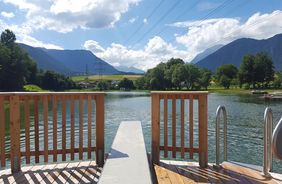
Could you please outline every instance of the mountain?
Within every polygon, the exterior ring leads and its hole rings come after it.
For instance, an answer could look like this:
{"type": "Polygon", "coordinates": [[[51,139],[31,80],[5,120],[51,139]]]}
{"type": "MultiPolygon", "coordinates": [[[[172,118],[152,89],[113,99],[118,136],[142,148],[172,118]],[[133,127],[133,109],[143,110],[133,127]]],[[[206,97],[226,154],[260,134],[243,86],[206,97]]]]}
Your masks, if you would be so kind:
{"type": "Polygon", "coordinates": [[[208,56],[201,60],[196,63],[198,66],[209,69],[216,72],[216,68],[224,64],[233,64],[238,67],[239,67],[242,61],[243,57],[247,54],[255,54],[262,51],[267,53],[271,57],[275,67],[275,70],[278,71],[282,70],[282,34],[278,34],[270,38],[261,40],[252,39],[248,38],[244,38],[236,40],[224,46],[208,56]]]}
{"type": "Polygon", "coordinates": [[[224,45],[216,45],[212,47],[207,49],[196,56],[190,63],[195,64],[199,61],[203,59],[209,55],[213,53],[222,47],[224,45]]]}
{"type": "Polygon", "coordinates": [[[142,70],[138,69],[134,67],[119,66],[115,67],[116,69],[122,72],[131,73],[139,74],[143,74],[146,73],[142,70]]]}
{"type": "Polygon", "coordinates": [[[89,74],[119,74],[120,72],[112,66],[106,62],[96,56],[92,52],[85,50],[61,50],[49,49],[33,47],[20,43],[19,46],[27,51],[30,56],[37,62],[39,68],[46,70],[52,70],[64,74],[70,75],[74,75],[85,74],[86,70],[87,70],[89,74]]]}
{"type": "Polygon", "coordinates": [[[49,55],[43,50],[40,48],[35,48],[28,45],[22,44],[20,42],[19,46],[25,50],[26,50],[30,57],[35,61],[36,61],[37,65],[40,69],[48,70],[52,70],[58,72],[58,73],[67,74],[71,72],[71,70],[66,66],[62,63],[49,55]]]}
{"type": "Polygon", "coordinates": [[[89,74],[118,74],[121,73],[112,66],[96,56],[91,52],[86,50],[61,50],[47,49],[43,49],[47,54],[59,61],[70,68],[71,69],[73,74],[84,74],[87,69],[89,74]]]}

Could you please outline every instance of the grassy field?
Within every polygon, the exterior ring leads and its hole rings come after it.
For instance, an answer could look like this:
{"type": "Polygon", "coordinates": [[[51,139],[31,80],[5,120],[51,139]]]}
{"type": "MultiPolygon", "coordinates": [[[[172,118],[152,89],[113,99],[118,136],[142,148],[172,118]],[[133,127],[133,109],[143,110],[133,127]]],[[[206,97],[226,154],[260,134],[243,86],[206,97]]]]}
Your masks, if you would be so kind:
{"type": "MultiPolygon", "coordinates": [[[[88,77],[90,81],[91,80],[95,80],[93,81],[98,80],[122,80],[123,78],[127,78],[134,81],[135,80],[143,76],[141,75],[92,75],[88,77]]],[[[72,80],[78,82],[76,81],[81,81],[85,80],[86,76],[74,76],[73,75],[72,80]]]]}

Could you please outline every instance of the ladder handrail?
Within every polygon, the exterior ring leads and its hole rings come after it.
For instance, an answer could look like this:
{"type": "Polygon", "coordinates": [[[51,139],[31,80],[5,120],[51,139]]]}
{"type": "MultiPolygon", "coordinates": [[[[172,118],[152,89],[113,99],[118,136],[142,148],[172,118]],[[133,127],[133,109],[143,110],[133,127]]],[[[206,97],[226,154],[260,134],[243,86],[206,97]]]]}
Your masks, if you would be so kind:
{"type": "Polygon", "coordinates": [[[273,113],[271,108],[269,107],[268,106],[265,110],[264,115],[264,146],[263,163],[263,172],[265,176],[270,176],[269,172],[271,171],[272,167],[272,135],[273,117],[273,113]]]}
{"type": "Polygon", "coordinates": [[[227,114],[226,109],[225,107],[220,105],[221,106],[218,106],[216,113],[216,165],[219,166],[220,148],[220,135],[219,137],[220,131],[220,113],[222,112],[223,115],[224,129],[224,161],[227,161],[227,114]]]}

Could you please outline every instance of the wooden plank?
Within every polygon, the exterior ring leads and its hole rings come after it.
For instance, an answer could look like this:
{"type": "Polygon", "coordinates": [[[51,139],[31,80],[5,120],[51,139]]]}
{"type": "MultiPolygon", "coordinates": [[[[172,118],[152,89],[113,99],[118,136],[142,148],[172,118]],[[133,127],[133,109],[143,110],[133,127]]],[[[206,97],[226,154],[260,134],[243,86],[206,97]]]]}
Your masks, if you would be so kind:
{"type": "Polygon", "coordinates": [[[54,95],[52,97],[52,106],[53,122],[53,151],[54,149],[53,156],[53,161],[56,162],[57,162],[57,97],[58,96],[54,95]]]}
{"type": "Polygon", "coordinates": [[[12,173],[19,172],[21,169],[21,164],[20,145],[20,110],[19,106],[20,106],[19,96],[15,95],[11,95],[13,96],[10,96],[10,127],[11,155],[11,169],[12,173]]]}
{"type": "Polygon", "coordinates": [[[164,157],[167,158],[168,156],[168,149],[167,151],[168,143],[168,104],[167,95],[165,95],[164,98],[164,149],[165,147],[164,152],[164,157]]]}
{"type": "Polygon", "coordinates": [[[185,117],[184,114],[185,116],[184,111],[184,95],[181,95],[181,158],[184,158],[185,152],[184,148],[185,146],[185,138],[184,134],[185,134],[184,117],[185,117]]]}
{"type": "Polygon", "coordinates": [[[104,95],[102,94],[103,95],[98,95],[95,97],[96,103],[96,158],[97,164],[100,168],[101,167],[104,165],[104,156],[105,152],[104,147],[104,110],[104,95]]]}
{"type": "Polygon", "coordinates": [[[152,125],[152,150],[151,148],[152,154],[152,164],[157,164],[159,163],[160,153],[159,147],[160,145],[160,102],[159,95],[157,94],[151,94],[152,102],[151,107],[152,125]]]}
{"type": "MultiPolygon", "coordinates": [[[[199,149],[197,148],[184,148],[184,152],[189,152],[193,151],[195,153],[199,153],[199,149]]],[[[176,152],[181,152],[182,148],[180,147],[176,147],[168,146],[167,149],[168,151],[172,151],[174,148],[176,152]]],[[[160,150],[164,150],[165,149],[164,146],[160,146],[160,148],[159,146],[160,150]]]]}
{"type": "Polygon", "coordinates": [[[0,96],[0,151],[1,161],[1,165],[0,165],[1,167],[5,167],[6,166],[5,153],[5,116],[4,101],[4,97],[0,96]]]}
{"type": "Polygon", "coordinates": [[[88,95],[87,100],[87,104],[88,108],[87,106],[88,116],[88,149],[89,147],[88,151],[87,156],[88,154],[88,159],[92,158],[91,157],[91,137],[92,133],[91,131],[92,127],[91,122],[92,124],[92,118],[91,120],[92,116],[91,118],[92,108],[91,104],[92,102],[92,96],[88,95]]]}
{"type": "Polygon", "coordinates": [[[83,96],[81,96],[83,95],[79,96],[79,159],[82,160],[83,158],[83,96]]]}
{"type": "Polygon", "coordinates": [[[160,166],[156,165],[154,165],[155,172],[157,177],[157,183],[160,184],[172,184],[166,169],[160,166]]]}
{"type": "MultiPolygon", "coordinates": [[[[62,154],[63,152],[63,150],[61,149],[57,149],[56,152],[56,154],[62,154]]],[[[55,151],[56,150],[48,150],[48,155],[53,155],[55,151]]],[[[67,153],[65,154],[71,153],[71,149],[68,149],[68,148],[64,150],[67,153]]],[[[74,153],[79,153],[79,148],[74,148],[74,153]]],[[[30,156],[35,156],[35,151],[30,151],[30,156]]],[[[84,147],[83,150],[83,152],[87,152],[88,151],[88,147],[84,147]]],[[[91,147],[91,151],[96,151],[96,147],[91,147]]],[[[39,155],[44,155],[44,151],[39,151],[39,155]]],[[[26,153],[25,152],[21,152],[21,156],[26,156],[26,153]]],[[[10,158],[10,154],[6,154],[6,158],[10,158]]]]}
{"type": "Polygon", "coordinates": [[[194,135],[193,127],[194,123],[193,122],[193,111],[194,113],[193,108],[193,95],[189,95],[189,147],[192,148],[192,151],[190,153],[190,159],[193,159],[193,143],[194,138],[193,133],[194,135]]]}
{"type": "Polygon", "coordinates": [[[75,125],[74,127],[75,121],[75,102],[73,94],[71,97],[71,108],[70,106],[71,110],[70,109],[71,113],[71,160],[74,160],[74,155],[75,139],[75,125]]]}
{"type": "Polygon", "coordinates": [[[34,135],[35,151],[35,163],[39,163],[39,111],[38,102],[39,100],[37,96],[35,96],[34,99],[34,135]]]}
{"type": "Polygon", "coordinates": [[[173,148],[172,153],[172,157],[175,158],[176,158],[176,149],[175,151],[176,143],[176,98],[174,94],[172,97],[172,146],[173,148]]]}
{"type": "Polygon", "coordinates": [[[43,98],[43,107],[44,111],[43,115],[44,127],[44,162],[48,162],[48,96],[45,95],[43,98]]]}
{"type": "Polygon", "coordinates": [[[62,157],[62,161],[65,161],[66,159],[66,150],[65,152],[66,148],[66,97],[64,96],[62,96],[61,101],[62,99],[61,103],[62,101],[62,151],[63,149],[62,157]]]}
{"type": "Polygon", "coordinates": [[[207,129],[207,95],[200,95],[199,98],[198,110],[198,114],[199,124],[198,122],[199,130],[199,164],[201,168],[203,168],[207,167],[208,161],[208,141],[207,135],[208,137],[207,129]]]}
{"type": "Polygon", "coordinates": [[[26,160],[26,164],[30,164],[30,110],[29,97],[27,96],[24,101],[24,113],[25,119],[24,117],[25,121],[25,144],[26,160]]]}

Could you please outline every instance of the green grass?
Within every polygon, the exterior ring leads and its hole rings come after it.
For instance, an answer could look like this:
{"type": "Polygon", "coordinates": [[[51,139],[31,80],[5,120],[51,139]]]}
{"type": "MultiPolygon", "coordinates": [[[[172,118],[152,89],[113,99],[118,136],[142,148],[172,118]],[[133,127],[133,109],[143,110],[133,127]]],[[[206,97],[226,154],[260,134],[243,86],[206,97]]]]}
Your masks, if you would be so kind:
{"type": "Polygon", "coordinates": [[[45,90],[36,85],[26,85],[23,87],[25,91],[30,92],[45,92],[49,90],[45,90]]]}
{"type": "MultiPolygon", "coordinates": [[[[117,81],[124,79],[122,78],[127,78],[134,81],[135,80],[136,80],[141,77],[143,76],[141,75],[92,75],[87,78],[90,78],[88,79],[92,81],[101,80],[119,80],[117,81]]],[[[85,80],[86,76],[74,76],[73,75],[72,80],[76,82],[83,81],[85,80]]]]}

